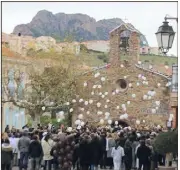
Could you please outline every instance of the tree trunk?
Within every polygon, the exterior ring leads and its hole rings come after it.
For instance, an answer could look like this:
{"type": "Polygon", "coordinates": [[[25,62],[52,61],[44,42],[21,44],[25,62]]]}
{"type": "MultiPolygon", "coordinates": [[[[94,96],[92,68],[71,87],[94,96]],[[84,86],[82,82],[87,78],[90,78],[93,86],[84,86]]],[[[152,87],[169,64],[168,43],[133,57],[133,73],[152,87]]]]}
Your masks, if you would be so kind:
{"type": "Polygon", "coordinates": [[[40,114],[34,114],[33,118],[32,127],[36,129],[37,129],[38,125],[39,123],[40,125],[40,114]]]}

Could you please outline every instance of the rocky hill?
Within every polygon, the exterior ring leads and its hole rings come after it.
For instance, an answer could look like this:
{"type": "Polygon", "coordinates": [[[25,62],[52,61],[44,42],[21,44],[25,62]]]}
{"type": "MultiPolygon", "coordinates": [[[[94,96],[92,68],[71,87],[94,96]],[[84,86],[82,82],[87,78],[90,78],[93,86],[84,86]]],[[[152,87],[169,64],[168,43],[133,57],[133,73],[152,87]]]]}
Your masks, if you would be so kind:
{"type": "MultiPolygon", "coordinates": [[[[50,36],[56,39],[56,40],[63,41],[65,38],[70,37],[74,40],[78,41],[99,40],[108,40],[109,38],[109,32],[116,27],[123,23],[123,22],[120,18],[106,19],[98,21],[97,21],[93,18],[87,15],[83,14],[69,14],[61,13],[53,14],[53,13],[46,10],[41,10],[35,15],[30,23],[26,24],[17,25],[14,29],[13,32],[15,34],[21,33],[23,35],[27,35],[35,37],[44,36],[50,36]]],[[[141,38],[141,45],[145,44],[148,45],[147,39],[143,35],[139,38],[141,38]]]]}

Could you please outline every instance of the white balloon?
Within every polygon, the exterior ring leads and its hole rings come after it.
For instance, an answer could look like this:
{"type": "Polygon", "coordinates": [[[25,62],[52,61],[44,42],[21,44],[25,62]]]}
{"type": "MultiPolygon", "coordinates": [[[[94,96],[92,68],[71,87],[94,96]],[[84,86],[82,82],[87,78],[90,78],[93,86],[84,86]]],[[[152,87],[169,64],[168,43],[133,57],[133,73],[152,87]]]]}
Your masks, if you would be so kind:
{"type": "Polygon", "coordinates": [[[67,130],[69,132],[73,131],[72,130],[72,127],[68,127],[67,130]]]}
{"type": "Polygon", "coordinates": [[[115,92],[112,92],[112,95],[115,95],[115,92]]]}
{"type": "Polygon", "coordinates": [[[136,120],[136,124],[139,125],[140,124],[140,120],[136,120]]]}
{"type": "Polygon", "coordinates": [[[87,82],[84,82],[84,87],[88,86],[87,85],[87,82]]]}
{"type": "Polygon", "coordinates": [[[103,98],[106,96],[104,95],[100,96],[103,98]]]}
{"type": "Polygon", "coordinates": [[[42,108],[43,112],[45,109],[44,105],[42,108]]]}
{"type": "Polygon", "coordinates": [[[98,111],[97,113],[98,115],[102,115],[104,113],[102,111],[98,111]]]}
{"type": "Polygon", "coordinates": [[[127,101],[128,106],[130,103],[130,101],[127,101]]]}
{"type": "Polygon", "coordinates": [[[85,112],[88,114],[90,114],[90,111],[85,112]]]}
{"type": "Polygon", "coordinates": [[[74,99],[73,98],[72,103],[76,103],[76,100],[74,99]]]}
{"type": "Polygon", "coordinates": [[[100,107],[101,105],[102,104],[98,102],[97,105],[97,107],[100,107]]]}
{"type": "Polygon", "coordinates": [[[125,120],[126,119],[128,118],[128,114],[126,112],[124,115],[125,120]]]}
{"type": "Polygon", "coordinates": [[[98,84],[98,88],[101,88],[103,86],[99,85],[98,84]]]}
{"type": "Polygon", "coordinates": [[[140,74],[139,73],[138,78],[141,78],[143,76],[140,74]]]}
{"type": "Polygon", "coordinates": [[[70,112],[73,112],[73,108],[72,109],[71,107],[70,112]]]}
{"type": "Polygon", "coordinates": [[[106,95],[108,95],[108,92],[103,93],[106,95]]]}
{"type": "Polygon", "coordinates": [[[121,68],[125,67],[123,66],[125,65],[121,64],[121,68]]]}
{"type": "Polygon", "coordinates": [[[111,101],[109,100],[108,98],[106,101],[107,103],[111,101]]]}
{"type": "Polygon", "coordinates": [[[83,119],[83,114],[79,114],[78,117],[78,119],[81,119],[79,120],[83,119]]]}
{"type": "Polygon", "coordinates": [[[108,106],[106,105],[103,107],[108,108],[108,106]]]}
{"type": "Polygon", "coordinates": [[[112,120],[108,120],[108,123],[109,125],[112,124],[112,120]]]}
{"type": "Polygon", "coordinates": [[[172,118],[174,118],[174,115],[172,114],[168,115],[172,118]]]}
{"type": "Polygon", "coordinates": [[[156,85],[159,87],[162,85],[159,83],[156,85]]]}
{"type": "Polygon", "coordinates": [[[80,124],[80,126],[84,126],[86,124],[82,121],[80,124]]]}
{"type": "Polygon", "coordinates": [[[151,100],[152,97],[150,96],[148,96],[148,100],[151,100]]]}
{"type": "Polygon", "coordinates": [[[118,125],[118,121],[115,121],[115,125],[118,125]]]}
{"type": "Polygon", "coordinates": [[[79,101],[80,103],[83,102],[83,99],[80,99],[79,101]]]}
{"type": "Polygon", "coordinates": [[[165,68],[168,69],[169,69],[169,66],[165,65],[165,68]]]}
{"type": "Polygon", "coordinates": [[[94,92],[91,92],[91,95],[94,95],[94,92]]]}
{"type": "Polygon", "coordinates": [[[152,109],[152,113],[155,114],[156,113],[156,109],[152,109]]]}
{"type": "Polygon", "coordinates": [[[155,102],[158,107],[160,105],[160,101],[157,101],[155,102]]]}
{"type": "Polygon", "coordinates": [[[145,95],[143,96],[143,100],[146,100],[148,97],[149,96],[145,95]]]}
{"type": "Polygon", "coordinates": [[[97,85],[93,85],[93,89],[97,88],[97,85]]]}
{"type": "Polygon", "coordinates": [[[136,94],[132,94],[132,97],[135,98],[136,96],[136,94]]]}
{"type": "Polygon", "coordinates": [[[124,119],[124,115],[120,115],[120,117],[119,117],[121,120],[124,119]]]}
{"type": "Polygon", "coordinates": [[[146,94],[151,95],[151,91],[147,91],[149,92],[146,94]]]}
{"type": "Polygon", "coordinates": [[[132,87],[132,83],[129,83],[129,87],[132,87]]]}
{"type": "Polygon", "coordinates": [[[92,104],[93,102],[92,98],[91,100],[90,98],[89,103],[92,104]]]}
{"type": "Polygon", "coordinates": [[[81,122],[78,118],[75,122],[76,125],[79,125],[81,122]]]}
{"type": "Polygon", "coordinates": [[[121,107],[117,106],[116,109],[119,109],[121,107]]]}
{"type": "Polygon", "coordinates": [[[84,111],[84,108],[79,109],[82,111],[84,111]]]}
{"type": "Polygon", "coordinates": [[[100,73],[99,72],[95,74],[95,78],[98,77],[99,77],[100,73]]]}
{"type": "Polygon", "coordinates": [[[102,119],[100,119],[100,123],[103,124],[104,124],[104,120],[102,119]]]}
{"type": "Polygon", "coordinates": [[[124,108],[127,106],[124,104],[121,105],[123,109],[124,108]]]}
{"type": "Polygon", "coordinates": [[[103,77],[101,77],[101,81],[105,81],[105,78],[103,77]]]}
{"type": "Polygon", "coordinates": [[[86,102],[83,104],[88,105],[88,101],[84,101],[86,102]]]}
{"type": "Polygon", "coordinates": [[[105,116],[108,116],[106,117],[110,116],[110,113],[109,112],[105,112],[105,116]]]}
{"type": "Polygon", "coordinates": [[[141,84],[138,82],[135,84],[138,86],[141,84]]]}
{"type": "Polygon", "coordinates": [[[156,127],[159,129],[161,129],[161,126],[159,125],[156,127]]]}
{"type": "Polygon", "coordinates": [[[120,90],[116,89],[116,93],[119,93],[119,91],[120,90]]]}
{"type": "Polygon", "coordinates": [[[66,105],[70,105],[69,101],[68,103],[67,101],[66,105]]]}

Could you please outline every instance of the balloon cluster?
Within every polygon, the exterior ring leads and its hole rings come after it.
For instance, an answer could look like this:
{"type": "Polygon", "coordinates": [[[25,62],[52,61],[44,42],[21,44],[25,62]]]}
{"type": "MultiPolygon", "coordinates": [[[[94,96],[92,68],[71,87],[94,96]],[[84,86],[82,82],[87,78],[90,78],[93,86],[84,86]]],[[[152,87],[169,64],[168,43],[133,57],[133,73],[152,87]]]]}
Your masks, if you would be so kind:
{"type": "Polygon", "coordinates": [[[74,135],[70,135],[66,136],[65,134],[59,134],[61,135],[56,135],[58,136],[54,138],[54,141],[57,142],[54,147],[53,149],[53,153],[52,153],[55,158],[57,158],[58,165],[58,169],[67,170],[71,168],[72,167],[72,163],[73,153],[76,146],[75,143],[74,139],[74,135]]]}

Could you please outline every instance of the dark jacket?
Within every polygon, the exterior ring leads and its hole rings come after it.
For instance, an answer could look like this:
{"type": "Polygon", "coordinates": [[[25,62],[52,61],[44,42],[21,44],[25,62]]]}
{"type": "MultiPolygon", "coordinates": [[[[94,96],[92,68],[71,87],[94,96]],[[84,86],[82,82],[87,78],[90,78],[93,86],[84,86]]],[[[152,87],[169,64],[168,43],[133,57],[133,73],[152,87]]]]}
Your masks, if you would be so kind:
{"type": "Polygon", "coordinates": [[[125,159],[125,163],[132,164],[132,147],[125,147],[124,150],[125,154],[124,161],[125,159]]]}
{"type": "Polygon", "coordinates": [[[39,141],[37,141],[33,140],[33,142],[32,140],[29,146],[29,156],[32,158],[37,158],[42,156],[43,154],[42,146],[41,145],[39,141]]]}
{"type": "Polygon", "coordinates": [[[139,160],[140,163],[148,164],[150,160],[151,152],[150,148],[145,145],[141,146],[140,146],[137,151],[137,156],[139,160]]]}
{"type": "Polygon", "coordinates": [[[98,165],[100,160],[101,154],[100,156],[101,152],[101,148],[99,147],[101,147],[99,139],[97,137],[93,139],[92,140],[90,143],[90,152],[91,160],[91,164],[96,165],[98,165]]]}
{"type": "Polygon", "coordinates": [[[13,149],[10,144],[2,144],[1,157],[1,164],[11,164],[11,160],[13,159],[13,149]]]}
{"type": "Polygon", "coordinates": [[[86,166],[90,165],[91,161],[90,148],[90,142],[88,141],[81,141],[80,145],[79,146],[79,154],[80,162],[81,166],[86,166]]]}

